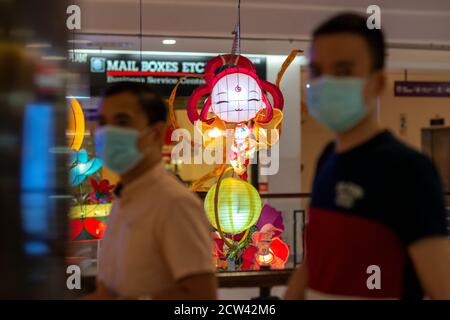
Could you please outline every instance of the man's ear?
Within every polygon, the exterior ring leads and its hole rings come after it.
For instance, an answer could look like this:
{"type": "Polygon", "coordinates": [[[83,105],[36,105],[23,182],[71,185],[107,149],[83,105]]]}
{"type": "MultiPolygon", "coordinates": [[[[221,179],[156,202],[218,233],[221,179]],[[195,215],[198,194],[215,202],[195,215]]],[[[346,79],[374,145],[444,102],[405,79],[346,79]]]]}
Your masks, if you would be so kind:
{"type": "Polygon", "coordinates": [[[155,138],[157,141],[162,143],[165,137],[167,129],[167,124],[161,121],[159,121],[153,125],[155,133],[155,138]]]}
{"type": "Polygon", "coordinates": [[[375,78],[375,88],[374,88],[376,96],[380,96],[384,91],[386,87],[387,83],[387,76],[384,70],[379,70],[374,74],[375,78]]]}

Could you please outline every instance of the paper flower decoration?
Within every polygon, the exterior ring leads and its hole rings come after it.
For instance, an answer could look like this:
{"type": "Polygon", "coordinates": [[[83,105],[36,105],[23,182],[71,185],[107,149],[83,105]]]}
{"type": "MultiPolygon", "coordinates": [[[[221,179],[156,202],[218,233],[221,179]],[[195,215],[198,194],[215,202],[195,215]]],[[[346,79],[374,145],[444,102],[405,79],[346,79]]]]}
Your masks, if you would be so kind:
{"type": "Polygon", "coordinates": [[[257,245],[262,242],[270,242],[275,235],[275,233],[279,233],[279,234],[283,231],[280,229],[275,228],[272,224],[267,224],[262,227],[261,231],[254,232],[252,236],[252,240],[255,245],[257,245]]]}
{"type": "Polygon", "coordinates": [[[104,218],[86,218],[82,219],[70,220],[70,241],[83,240],[94,240],[101,239],[106,229],[107,225],[104,218]],[[82,235],[83,230],[88,234],[82,235]]]}
{"type": "Polygon", "coordinates": [[[217,269],[226,269],[226,256],[224,250],[224,240],[220,238],[216,232],[214,232],[213,235],[213,260],[214,264],[217,269]]]}
{"type": "MultiPolygon", "coordinates": [[[[243,180],[229,177],[222,180],[220,187],[218,198],[218,219],[223,233],[238,234],[252,227],[257,221],[259,217],[261,209],[261,200],[257,191],[251,184],[243,180]]],[[[217,183],[211,187],[206,196],[204,203],[208,218],[211,224],[217,229],[218,227],[216,221],[214,200],[217,183]]]]}
{"type": "Polygon", "coordinates": [[[111,208],[111,202],[106,204],[91,204],[81,206],[79,205],[72,207],[69,212],[70,223],[69,227],[70,241],[82,241],[97,240],[102,238],[107,226],[107,216],[109,215],[111,208]]]}
{"type": "Polygon", "coordinates": [[[278,236],[283,232],[285,228],[283,222],[282,212],[279,211],[267,204],[265,204],[262,209],[260,217],[257,223],[256,222],[256,227],[261,231],[263,227],[268,224],[272,225],[275,229],[277,229],[274,234],[274,236],[278,236]]]}
{"type": "Polygon", "coordinates": [[[110,185],[109,181],[106,179],[104,179],[98,182],[98,181],[94,179],[90,179],[90,183],[93,189],[93,191],[88,194],[88,201],[91,203],[106,203],[111,201],[112,199],[112,191],[114,187],[114,185],[110,185]]]}
{"type": "Polygon", "coordinates": [[[80,149],[82,150],[72,152],[71,166],[70,173],[70,181],[73,186],[77,186],[84,182],[87,177],[91,175],[97,171],[101,168],[103,164],[102,160],[95,157],[89,160],[87,152],[85,149],[80,149]]]}
{"type": "Polygon", "coordinates": [[[253,267],[255,259],[255,255],[258,251],[258,250],[255,246],[251,245],[244,251],[244,252],[242,255],[242,261],[241,270],[251,270],[253,267]]]}

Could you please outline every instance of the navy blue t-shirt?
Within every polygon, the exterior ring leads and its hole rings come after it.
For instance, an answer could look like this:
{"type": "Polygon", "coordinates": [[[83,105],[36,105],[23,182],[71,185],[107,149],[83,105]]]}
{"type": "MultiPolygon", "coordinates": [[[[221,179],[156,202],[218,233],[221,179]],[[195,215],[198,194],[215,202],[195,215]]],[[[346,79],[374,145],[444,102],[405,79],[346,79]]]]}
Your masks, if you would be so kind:
{"type": "Polygon", "coordinates": [[[349,297],[380,298],[419,299],[423,297],[423,292],[406,249],[414,242],[427,237],[447,234],[446,217],[443,191],[440,179],[436,169],[429,158],[399,141],[388,131],[384,131],[363,144],[343,153],[335,153],[333,142],[325,148],[318,162],[313,189],[306,234],[308,277],[308,285],[310,289],[324,294],[349,297]],[[375,272],[373,268],[377,268],[380,282],[376,288],[367,284],[368,278],[375,272]]]}

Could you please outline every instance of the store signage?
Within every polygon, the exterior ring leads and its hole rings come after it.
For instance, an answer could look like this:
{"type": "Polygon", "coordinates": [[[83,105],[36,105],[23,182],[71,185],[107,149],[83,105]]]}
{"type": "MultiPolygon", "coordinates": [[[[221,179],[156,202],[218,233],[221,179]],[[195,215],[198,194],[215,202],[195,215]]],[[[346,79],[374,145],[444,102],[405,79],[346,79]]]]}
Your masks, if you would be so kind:
{"type": "Polygon", "coordinates": [[[450,97],[450,82],[434,82],[412,81],[395,81],[394,86],[394,95],[402,97],[450,97]]]}
{"type": "Polygon", "coordinates": [[[434,119],[430,119],[430,126],[444,126],[445,124],[445,119],[443,118],[436,118],[434,119]]]}
{"type": "MultiPolygon", "coordinates": [[[[105,54],[92,54],[88,58],[91,96],[99,96],[108,85],[115,82],[126,81],[144,82],[155,86],[163,96],[169,96],[172,90],[180,78],[184,78],[181,85],[178,90],[178,96],[189,96],[195,88],[205,83],[204,79],[193,77],[189,77],[189,75],[202,75],[205,70],[205,65],[212,56],[194,56],[175,55],[171,56],[155,55],[142,55],[142,61],[140,56],[135,54],[133,55],[123,54],[119,55],[105,54]]],[[[266,79],[266,58],[262,56],[260,57],[252,57],[251,59],[255,66],[258,74],[261,79],[266,79]]]]}

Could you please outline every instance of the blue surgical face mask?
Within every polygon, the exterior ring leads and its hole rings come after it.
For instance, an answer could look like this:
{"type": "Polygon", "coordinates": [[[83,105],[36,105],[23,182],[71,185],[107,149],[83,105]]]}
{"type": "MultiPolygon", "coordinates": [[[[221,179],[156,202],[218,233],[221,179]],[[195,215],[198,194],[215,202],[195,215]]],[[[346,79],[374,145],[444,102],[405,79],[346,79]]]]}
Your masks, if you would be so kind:
{"type": "Polygon", "coordinates": [[[144,157],[138,146],[138,140],[141,135],[138,130],[113,126],[104,126],[96,131],[95,136],[95,146],[97,155],[103,160],[106,167],[113,172],[119,174],[123,174],[134,168],[144,157]]]}
{"type": "Polygon", "coordinates": [[[309,83],[309,87],[306,92],[309,112],[318,122],[335,132],[339,133],[347,131],[355,126],[366,116],[368,112],[364,104],[363,92],[365,81],[359,78],[343,78],[323,76],[309,83]]]}

